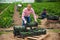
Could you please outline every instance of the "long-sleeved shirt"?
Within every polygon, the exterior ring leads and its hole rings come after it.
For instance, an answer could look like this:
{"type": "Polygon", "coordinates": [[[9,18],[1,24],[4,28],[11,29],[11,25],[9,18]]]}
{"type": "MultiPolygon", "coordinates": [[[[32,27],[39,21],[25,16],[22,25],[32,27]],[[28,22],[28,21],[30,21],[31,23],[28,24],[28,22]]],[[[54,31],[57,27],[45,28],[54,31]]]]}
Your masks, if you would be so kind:
{"type": "Polygon", "coordinates": [[[22,20],[26,21],[24,17],[24,16],[29,17],[31,13],[34,15],[34,19],[36,20],[36,16],[34,11],[32,7],[29,11],[27,8],[24,8],[22,14],[22,20]]]}

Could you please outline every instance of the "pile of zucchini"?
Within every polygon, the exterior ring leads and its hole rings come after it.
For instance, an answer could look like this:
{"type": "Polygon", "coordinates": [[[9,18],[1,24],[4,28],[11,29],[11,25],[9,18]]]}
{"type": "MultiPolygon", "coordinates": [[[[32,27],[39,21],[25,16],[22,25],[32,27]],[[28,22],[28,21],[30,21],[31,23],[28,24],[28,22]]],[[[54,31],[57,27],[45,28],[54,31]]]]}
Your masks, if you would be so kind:
{"type": "Polygon", "coordinates": [[[59,20],[59,16],[53,15],[47,15],[47,19],[50,20],[59,20]]]}
{"type": "Polygon", "coordinates": [[[13,30],[14,36],[18,36],[19,35],[21,37],[33,36],[39,35],[46,34],[46,30],[41,28],[37,28],[31,29],[27,29],[23,27],[19,26],[14,26],[14,32],[13,30]]]}
{"type": "Polygon", "coordinates": [[[26,22],[25,27],[31,27],[36,26],[34,27],[38,26],[38,23],[36,22],[29,22],[31,23],[27,23],[26,22]]]}

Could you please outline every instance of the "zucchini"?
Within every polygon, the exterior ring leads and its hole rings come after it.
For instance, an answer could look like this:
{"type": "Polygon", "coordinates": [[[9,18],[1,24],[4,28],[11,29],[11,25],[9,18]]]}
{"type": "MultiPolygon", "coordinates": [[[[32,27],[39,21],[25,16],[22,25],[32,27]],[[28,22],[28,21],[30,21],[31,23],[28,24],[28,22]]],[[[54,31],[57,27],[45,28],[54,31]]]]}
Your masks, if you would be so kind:
{"type": "Polygon", "coordinates": [[[39,35],[46,34],[46,30],[41,28],[35,28],[31,30],[32,29],[26,29],[20,26],[14,26],[14,32],[13,30],[14,36],[20,35],[22,37],[31,36],[35,35],[39,35]]]}
{"type": "Polygon", "coordinates": [[[59,20],[59,17],[54,15],[53,16],[51,15],[52,16],[48,15],[47,18],[49,20],[59,20]]]}
{"type": "Polygon", "coordinates": [[[46,34],[46,30],[44,29],[35,29],[34,31],[33,29],[34,35],[39,35],[46,34]]]}
{"type": "Polygon", "coordinates": [[[14,31],[13,32],[14,36],[19,35],[20,35],[21,30],[22,31],[26,31],[24,27],[23,29],[21,26],[15,26],[13,27],[14,31]]]}
{"type": "Polygon", "coordinates": [[[34,23],[29,23],[25,24],[25,28],[26,27],[38,26],[38,23],[36,22],[32,22],[34,23]]]}
{"type": "Polygon", "coordinates": [[[33,34],[33,32],[20,32],[21,37],[32,36],[33,34]]]}

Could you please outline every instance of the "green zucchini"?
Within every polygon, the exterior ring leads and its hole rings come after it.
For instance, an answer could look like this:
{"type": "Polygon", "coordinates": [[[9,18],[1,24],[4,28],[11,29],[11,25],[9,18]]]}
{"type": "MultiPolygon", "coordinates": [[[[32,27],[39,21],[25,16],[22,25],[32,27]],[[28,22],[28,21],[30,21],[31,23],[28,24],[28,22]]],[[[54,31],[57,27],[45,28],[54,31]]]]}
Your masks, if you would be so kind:
{"type": "Polygon", "coordinates": [[[59,17],[54,15],[48,15],[47,18],[49,20],[59,20],[59,17]]]}
{"type": "Polygon", "coordinates": [[[36,22],[32,22],[34,23],[28,23],[24,25],[27,27],[38,26],[38,23],[36,22]]]}
{"type": "Polygon", "coordinates": [[[15,26],[14,29],[13,34],[14,32],[14,36],[20,35],[22,37],[28,36],[39,35],[46,34],[46,30],[41,28],[35,28],[31,30],[32,29],[26,29],[20,26],[15,26]]]}

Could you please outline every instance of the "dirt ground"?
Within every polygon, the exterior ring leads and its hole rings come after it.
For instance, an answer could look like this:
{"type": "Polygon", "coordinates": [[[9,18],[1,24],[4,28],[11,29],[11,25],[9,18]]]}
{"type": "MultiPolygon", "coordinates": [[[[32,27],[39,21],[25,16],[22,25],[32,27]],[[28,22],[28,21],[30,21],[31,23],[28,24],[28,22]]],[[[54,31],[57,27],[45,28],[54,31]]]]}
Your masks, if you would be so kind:
{"type": "Polygon", "coordinates": [[[48,22],[47,18],[46,18],[42,20],[41,19],[41,23],[40,27],[43,28],[49,28],[60,29],[60,23],[58,22],[52,22],[54,23],[48,22]]]}
{"type": "Polygon", "coordinates": [[[45,40],[60,40],[59,35],[55,33],[51,33],[50,35],[51,36],[44,39],[45,40]]]}
{"type": "Polygon", "coordinates": [[[60,35],[57,33],[53,32],[50,30],[47,32],[50,34],[49,37],[48,37],[43,40],[60,40],[60,35]]]}

